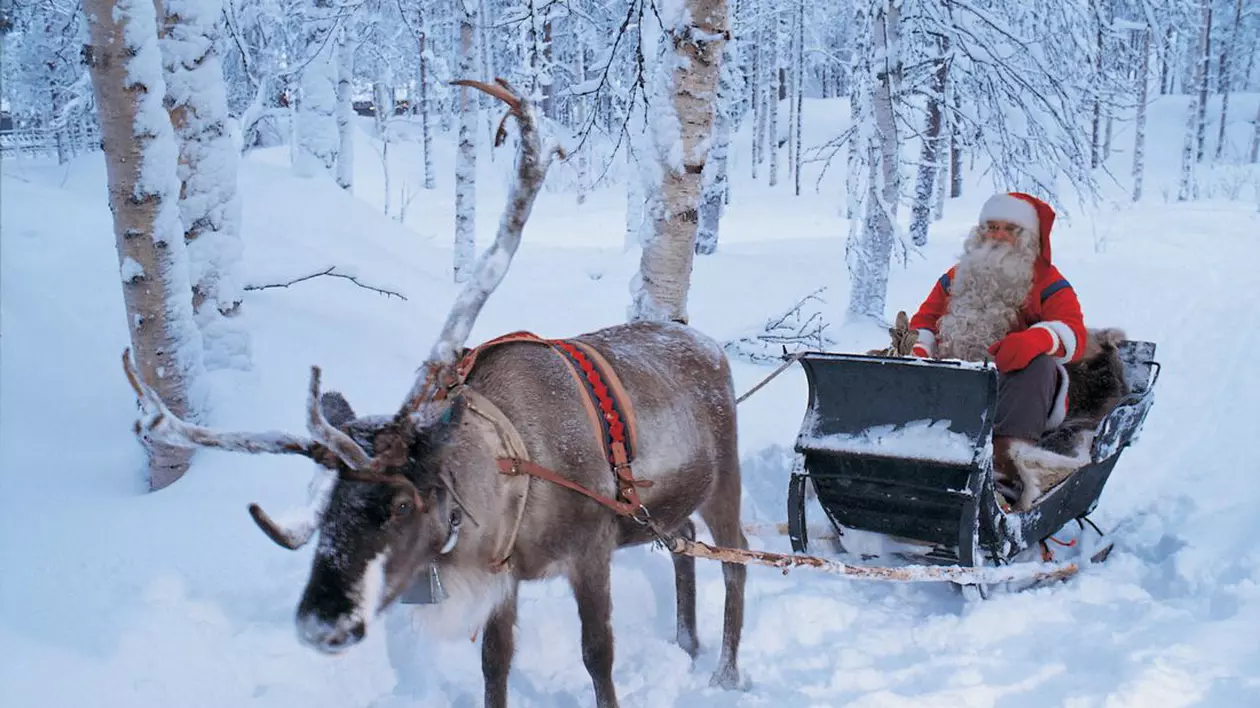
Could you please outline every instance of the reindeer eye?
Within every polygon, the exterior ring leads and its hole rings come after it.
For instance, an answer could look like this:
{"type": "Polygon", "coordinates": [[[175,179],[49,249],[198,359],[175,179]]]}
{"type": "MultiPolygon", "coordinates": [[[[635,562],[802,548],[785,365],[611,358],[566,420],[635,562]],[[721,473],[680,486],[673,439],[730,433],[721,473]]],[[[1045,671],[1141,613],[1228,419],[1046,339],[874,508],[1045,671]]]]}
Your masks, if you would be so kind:
{"type": "Polygon", "coordinates": [[[395,518],[402,518],[410,515],[414,508],[414,504],[412,500],[408,499],[402,499],[394,502],[392,509],[392,516],[395,518]]]}

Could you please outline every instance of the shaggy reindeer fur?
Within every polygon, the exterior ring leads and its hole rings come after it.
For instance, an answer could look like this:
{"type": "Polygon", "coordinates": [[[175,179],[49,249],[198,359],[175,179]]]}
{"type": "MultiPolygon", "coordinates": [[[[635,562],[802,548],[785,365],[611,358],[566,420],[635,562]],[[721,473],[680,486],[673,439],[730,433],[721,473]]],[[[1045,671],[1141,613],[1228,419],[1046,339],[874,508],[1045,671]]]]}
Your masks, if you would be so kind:
{"type": "Polygon", "coordinates": [[[1117,328],[1089,330],[1084,358],[1066,366],[1069,377],[1067,418],[1062,425],[1046,433],[1039,442],[1039,446],[1048,450],[1073,457],[1087,456],[1095,428],[1123,396],[1129,393],[1117,347],[1125,338],[1125,333],[1117,328]]]}

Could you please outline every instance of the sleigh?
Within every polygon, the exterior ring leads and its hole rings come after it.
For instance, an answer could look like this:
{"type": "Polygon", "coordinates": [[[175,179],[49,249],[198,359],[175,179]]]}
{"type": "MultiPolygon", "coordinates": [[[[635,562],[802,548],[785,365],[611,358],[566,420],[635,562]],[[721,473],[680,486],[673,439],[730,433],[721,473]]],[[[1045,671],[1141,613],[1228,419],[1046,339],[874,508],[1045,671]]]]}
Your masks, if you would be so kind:
{"type": "MultiPolygon", "coordinates": [[[[962,362],[816,352],[800,355],[810,388],[807,409],[796,441],[797,465],[790,477],[788,495],[788,532],[795,552],[804,553],[810,546],[805,516],[810,488],[843,543],[846,529],[872,532],[896,539],[897,555],[912,562],[977,568],[1009,564],[1073,523],[1082,531],[1124,449],[1136,441],[1150,407],[1159,370],[1153,342],[1123,341],[1117,347],[1128,391],[1097,425],[1087,464],[1041,496],[1027,512],[1013,511],[995,486],[991,441],[997,394],[997,372],[992,366],[962,362]]],[[[1102,560],[1111,547],[1103,544],[1090,560],[1102,560]]],[[[986,595],[983,585],[971,589],[986,595]]]]}

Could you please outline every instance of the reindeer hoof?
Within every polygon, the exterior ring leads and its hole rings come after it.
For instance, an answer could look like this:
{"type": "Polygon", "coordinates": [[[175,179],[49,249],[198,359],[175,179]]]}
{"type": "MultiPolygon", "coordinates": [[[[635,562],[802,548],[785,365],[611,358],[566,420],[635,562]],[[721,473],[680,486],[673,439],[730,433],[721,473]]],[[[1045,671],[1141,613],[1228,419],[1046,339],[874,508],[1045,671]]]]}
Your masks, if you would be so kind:
{"type": "Polygon", "coordinates": [[[709,685],[727,690],[735,690],[740,688],[740,677],[738,669],[733,666],[726,666],[718,669],[712,676],[709,685]]]}

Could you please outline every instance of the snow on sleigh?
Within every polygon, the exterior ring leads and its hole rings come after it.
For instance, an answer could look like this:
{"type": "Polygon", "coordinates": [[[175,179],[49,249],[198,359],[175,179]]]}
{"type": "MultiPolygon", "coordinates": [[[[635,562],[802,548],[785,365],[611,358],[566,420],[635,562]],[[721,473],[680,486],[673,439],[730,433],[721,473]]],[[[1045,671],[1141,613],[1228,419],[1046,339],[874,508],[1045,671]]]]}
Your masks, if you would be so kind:
{"type": "MultiPolygon", "coordinates": [[[[1045,490],[1028,511],[1018,512],[995,485],[991,438],[997,394],[997,371],[991,365],[873,355],[815,352],[798,355],[808,378],[808,405],[795,446],[798,459],[788,489],[788,532],[794,551],[804,553],[809,545],[805,514],[810,488],[844,544],[846,529],[873,532],[896,542],[897,557],[914,563],[971,568],[1006,566],[1042,550],[1042,560],[1050,560],[1046,542],[1062,532],[1083,535],[1085,522],[1101,537],[1103,533],[1085,517],[1093,511],[1123,449],[1135,441],[1153,401],[1153,390],[1159,372],[1154,343],[1116,338],[1107,351],[1114,379],[1123,378],[1123,387],[1086,429],[1079,431],[1087,445],[1088,460],[1055,487],[1045,490]]],[[[1102,537],[1080,561],[1100,562],[1112,548],[1102,537]]],[[[970,596],[988,596],[986,584],[964,586],[970,596]]],[[[1073,366],[1072,377],[1084,376],[1080,370],[1098,363],[1087,360],[1073,366]]]]}

